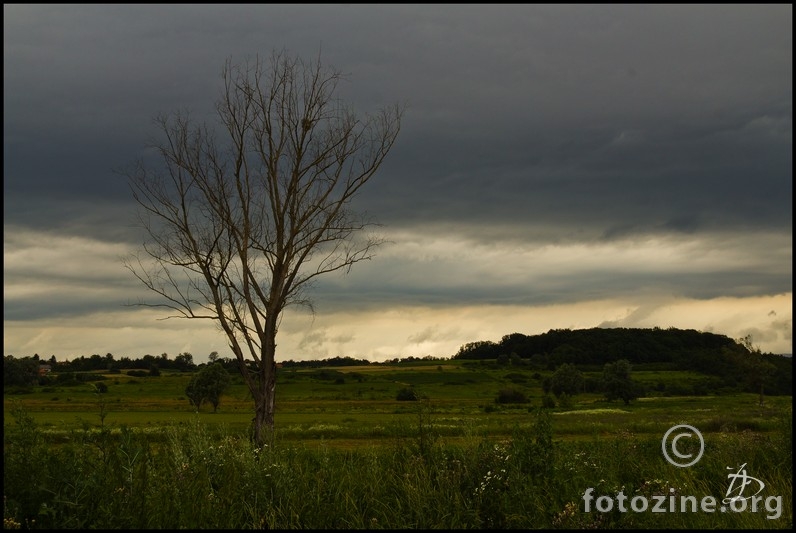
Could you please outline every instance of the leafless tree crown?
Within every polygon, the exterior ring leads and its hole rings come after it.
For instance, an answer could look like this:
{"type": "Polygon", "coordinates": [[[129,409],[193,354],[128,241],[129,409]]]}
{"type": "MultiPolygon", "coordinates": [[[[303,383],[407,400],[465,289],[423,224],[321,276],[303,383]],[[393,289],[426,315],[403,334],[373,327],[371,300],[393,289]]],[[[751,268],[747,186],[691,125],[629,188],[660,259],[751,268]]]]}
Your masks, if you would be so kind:
{"type": "Polygon", "coordinates": [[[146,287],[158,295],[158,303],[144,305],[168,308],[172,317],[216,319],[239,357],[246,351],[259,363],[284,307],[294,304],[310,305],[305,289],[321,274],[350,269],[353,264],[371,257],[380,239],[363,231],[372,223],[350,209],[350,201],[373,176],[392,147],[399,132],[402,109],[398,104],[361,117],[336,97],[340,72],[277,52],[266,62],[258,58],[238,65],[229,60],[223,68],[223,91],[216,107],[220,121],[216,128],[194,122],[186,111],[155,119],[163,138],[154,145],[163,163],[154,170],[142,162],[127,174],[148,238],[143,254],[128,258],[125,265],[146,287]]]}

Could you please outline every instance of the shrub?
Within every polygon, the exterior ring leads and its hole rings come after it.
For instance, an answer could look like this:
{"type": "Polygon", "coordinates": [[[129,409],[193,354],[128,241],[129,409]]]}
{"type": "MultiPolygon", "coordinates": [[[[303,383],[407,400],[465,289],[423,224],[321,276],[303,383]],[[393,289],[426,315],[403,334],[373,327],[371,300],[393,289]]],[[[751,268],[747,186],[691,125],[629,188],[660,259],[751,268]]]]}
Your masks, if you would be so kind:
{"type": "Polygon", "coordinates": [[[399,390],[396,396],[396,401],[418,401],[419,397],[414,389],[409,387],[407,387],[399,390]]]}
{"type": "Polygon", "coordinates": [[[505,404],[516,404],[529,403],[530,400],[527,397],[523,392],[515,389],[503,389],[499,391],[499,392],[495,402],[505,404]]]}
{"type": "Polygon", "coordinates": [[[564,363],[558,367],[551,377],[550,388],[555,395],[559,397],[566,395],[570,396],[578,394],[583,390],[584,380],[582,373],[572,364],[564,363]]]}

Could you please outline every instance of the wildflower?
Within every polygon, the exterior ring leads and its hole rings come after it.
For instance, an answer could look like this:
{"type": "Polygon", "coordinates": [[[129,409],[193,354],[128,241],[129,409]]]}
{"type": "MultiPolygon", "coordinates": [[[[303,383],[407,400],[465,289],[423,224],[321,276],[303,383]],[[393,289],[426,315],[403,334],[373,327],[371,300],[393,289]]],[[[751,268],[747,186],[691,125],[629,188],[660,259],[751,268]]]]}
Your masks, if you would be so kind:
{"type": "Polygon", "coordinates": [[[553,520],[553,524],[557,526],[565,525],[566,521],[574,517],[578,509],[577,504],[571,501],[566,503],[563,510],[556,515],[553,520]]]}
{"type": "Polygon", "coordinates": [[[16,521],[12,518],[4,518],[4,529],[21,529],[21,523],[20,523],[16,521]]]}

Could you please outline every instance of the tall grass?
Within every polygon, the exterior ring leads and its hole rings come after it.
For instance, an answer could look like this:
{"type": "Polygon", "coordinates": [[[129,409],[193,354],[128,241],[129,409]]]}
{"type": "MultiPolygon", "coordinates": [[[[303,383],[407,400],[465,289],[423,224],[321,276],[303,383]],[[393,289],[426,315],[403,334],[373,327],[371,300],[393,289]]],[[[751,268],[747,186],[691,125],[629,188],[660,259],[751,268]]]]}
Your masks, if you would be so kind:
{"type": "Polygon", "coordinates": [[[550,414],[539,411],[530,414],[531,423],[516,427],[508,437],[494,437],[472,434],[452,444],[444,444],[434,431],[433,414],[421,402],[415,424],[403,426],[389,445],[343,450],[324,445],[310,447],[277,441],[273,447],[257,448],[245,436],[199,422],[147,432],[122,427],[74,430],[67,438],[54,445],[23,409],[14,411],[15,424],[4,432],[4,524],[6,528],[176,528],[335,528],[358,529],[401,528],[734,528],[783,528],[792,527],[792,426],[789,412],[782,418],[778,431],[764,435],[750,431],[708,433],[704,458],[692,468],[676,468],[663,459],[659,440],[623,431],[584,440],[556,441],[550,414]],[[628,512],[584,512],[583,492],[593,487],[595,496],[623,494],[630,496],[683,495],[724,497],[728,488],[727,467],[737,467],[745,463],[749,474],[765,482],[763,496],[780,495],[782,503],[779,518],[769,519],[771,512],[745,513],[628,512]]]}

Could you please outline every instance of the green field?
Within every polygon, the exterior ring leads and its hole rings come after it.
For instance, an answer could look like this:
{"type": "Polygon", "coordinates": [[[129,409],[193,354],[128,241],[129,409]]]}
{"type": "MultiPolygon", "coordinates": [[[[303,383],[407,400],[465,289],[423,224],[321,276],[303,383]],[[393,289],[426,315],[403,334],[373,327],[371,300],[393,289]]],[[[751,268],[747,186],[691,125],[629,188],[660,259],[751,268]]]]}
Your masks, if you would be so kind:
{"type": "MultiPolygon", "coordinates": [[[[411,365],[379,365],[279,371],[277,389],[276,437],[288,440],[323,440],[328,444],[358,442],[376,444],[399,433],[407,425],[414,424],[421,410],[442,439],[478,435],[508,435],[515,427],[529,424],[529,414],[541,405],[543,379],[552,373],[452,361],[411,365]],[[526,404],[496,404],[497,392],[508,387],[523,392],[530,401],[526,404]],[[423,400],[418,402],[395,400],[399,390],[411,386],[423,400]]],[[[232,431],[247,431],[253,414],[253,403],[241,378],[236,376],[215,413],[205,404],[198,414],[183,395],[192,373],[164,373],[158,377],[131,378],[125,374],[105,374],[108,393],[98,394],[91,382],[72,386],[36,387],[26,394],[4,394],[4,425],[14,423],[9,411],[21,405],[41,426],[53,434],[87,426],[161,427],[200,422],[211,425],[222,425],[232,431]]],[[[618,430],[644,434],[661,434],[674,423],[688,423],[709,432],[751,430],[765,433],[773,430],[780,412],[792,404],[792,397],[767,397],[762,408],[755,394],[671,397],[655,396],[654,386],[659,383],[690,383],[704,377],[694,372],[639,370],[632,377],[652,391],[630,405],[605,401],[601,394],[580,394],[573,398],[569,406],[552,408],[554,435],[559,439],[615,434],[618,430]]]]}
{"type": "Polygon", "coordinates": [[[99,394],[91,383],[4,391],[4,528],[115,529],[264,529],[297,528],[389,529],[555,528],[700,529],[705,528],[792,529],[792,396],[765,396],[763,406],[755,393],[690,396],[662,395],[673,384],[698,383],[704,376],[688,372],[635,369],[632,378],[644,384],[648,394],[628,404],[607,401],[599,393],[580,394],[551,408],[542,408],[543,380],[552,373],[487,363],[450,361],[279,371],[277,386],[276,433],[269,446],[255,447],[248,435],[254,406],[240,377],[235,378],[215,414],[208,405],[196,413],[183,393],[192,373],[170,373],[142,378],[106,373],[107,393],[99,394]],[[742,467],[766,486],[758,512],[705,513],[595,511],[596,498],[653,498],[670,495],[725,497],[729,491],[726,471],[742,467]],[[705,437],[705,457],[693,468],[676,468],[663,459],[661,441],[665,432],[677,423],[695,426],[705,437]],[[519,404],[496,403],[499,391],[509,388],[519,391],[530,401],[519,404]],[[412,387],[421,400],[397,401],[399,390],[412,387]],[[595,491],[591,510],[585,509],[585,490],[595,491]]]}

